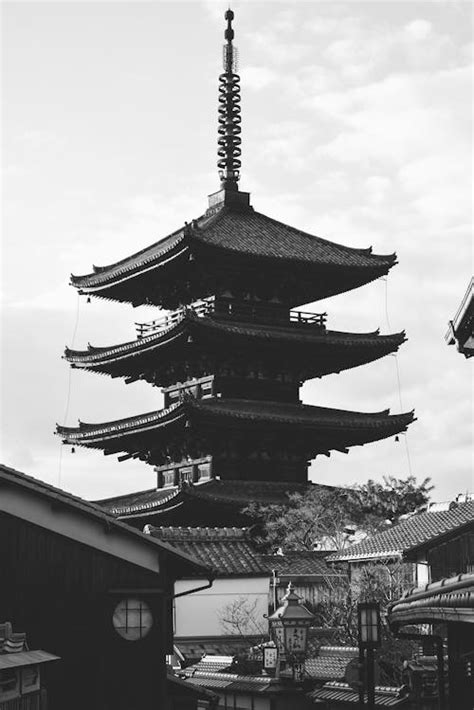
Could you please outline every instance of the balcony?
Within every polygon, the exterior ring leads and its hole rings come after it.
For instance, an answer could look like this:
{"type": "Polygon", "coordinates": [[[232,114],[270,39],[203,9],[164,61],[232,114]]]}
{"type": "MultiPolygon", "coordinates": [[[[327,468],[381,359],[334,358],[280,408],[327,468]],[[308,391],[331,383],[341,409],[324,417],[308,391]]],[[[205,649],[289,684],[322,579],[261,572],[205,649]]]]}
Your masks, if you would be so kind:
{"type": "Polygon", "coordinates": [[[135,323],[138,339],[163,332],[173,327],[183,320],[187,313],[192,312],[199,317],[211,317],[215,315],[221,318],[238,321],[251,322],[273,325],[290,325],[305,326],[324,330],[326,326],[327,313],[319,313],[307,312],[295,309],[288,311],[280,306],[275,306],[254,301],[239,301],[223,299],[216,300],[213,296],[173,311],[162,317],[148,322],[135,323]]]}

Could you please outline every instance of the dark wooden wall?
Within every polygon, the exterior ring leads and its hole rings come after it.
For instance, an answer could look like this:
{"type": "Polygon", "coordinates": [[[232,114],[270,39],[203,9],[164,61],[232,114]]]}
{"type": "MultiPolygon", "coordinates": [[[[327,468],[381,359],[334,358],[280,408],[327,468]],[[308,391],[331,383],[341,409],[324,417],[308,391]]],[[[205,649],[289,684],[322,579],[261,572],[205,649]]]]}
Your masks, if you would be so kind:
{"type": "Polygon", "coordinates": [[[453,576],[473,570],[474,560],[474,531],[464,534],[443,544],[439,545],[428,550],[427,557],[431,572],[431,581],[437,581],[443,578],[453,576]]]}
{"type": "Polygon", "coordinates": [[[171,590],[165,573],[158,575],[10,516],[0,515],[0,620],[11,620],[15,631],[26,631],[30,649],[40,648],[60,656],[62,660],[46,665],[44,675],[50,701],[48,710],[113,710],[145,710],[160,707],[158,700],[165,699],[165,655],[172,631],[169,598],[171,590]],[[112,627],[112,613],[116,603],[128,593],[112,594],[113,589],[134,590],[129,596],[144,598],[152,609],[155,620],[153,628],[144,639],[134,642],[123,640],[112,627]]]}

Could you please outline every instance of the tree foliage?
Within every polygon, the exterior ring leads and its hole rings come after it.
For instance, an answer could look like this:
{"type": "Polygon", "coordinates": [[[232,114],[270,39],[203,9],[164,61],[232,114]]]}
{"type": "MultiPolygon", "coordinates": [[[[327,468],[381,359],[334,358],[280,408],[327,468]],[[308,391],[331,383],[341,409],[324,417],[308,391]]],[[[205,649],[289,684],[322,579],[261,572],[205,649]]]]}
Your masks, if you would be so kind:
{"type": "Polygon", "coordinates": [[[392,477],[385,477],[382,484],[371,480],[350,488],[311,487],[303,494],[299,493],[289,494],[287,505],[266,505],[251,504],[246,509],[246,513],[254,519],[261,536],[261,546],[268,550],[280,548],[284,551],[295,550],[312,550],[318,545],[327,549],[342,549],[347,546],[349,539],[347,526],[359,528],[371,533],[377,532],[388,524],[395,524],[401,516],[414,511],[428,502],[432,488],[428,477],[418,485],[414,476],[403,479],[392,477]]]}

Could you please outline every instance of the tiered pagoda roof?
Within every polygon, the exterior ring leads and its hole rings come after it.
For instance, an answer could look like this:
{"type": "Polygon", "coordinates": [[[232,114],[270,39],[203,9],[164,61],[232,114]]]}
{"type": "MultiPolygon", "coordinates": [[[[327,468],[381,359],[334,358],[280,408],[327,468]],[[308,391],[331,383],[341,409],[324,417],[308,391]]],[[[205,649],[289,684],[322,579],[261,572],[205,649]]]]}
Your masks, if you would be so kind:
{"type": "Polygon", "coordinates": [[[188,525],[205,526],[212,520],[215,525],[230,526],[250,526],[254,521],[243,511],[251,502],[268,505],[283,505],[288,502],[288,496],[293,493],[303,493],[308,489],[327,487],[309,483],[227,480],[212,479],[195,485],[191,484],[164,489],[151,489],[94,501],[109,513],[141,529],[145,524],[174,525],[184,520],[188,525]]]}
{"type": "Polygon", "coordinates": [[[386,274],[396,262],[396,255],[374,255],[371,248],[362,249],[347,247],[307,233],[284,224],[253,210],[247,203],[228,207],[223,199],[217,208],[211,208],[207,213],[153,245],[111,265],[94,268],[93,273],[82,276],[71,276],[71,284],[82,293],[117,301],[130,302],[135,306],[149,304],[171,308],[180,299],[189,302],[215,292],[224,282],[228,288],[230,274],[244,287],[259,284],[262,269],[266,269],[271,286],[282,273],[287,281],[291,272],[291,292],[287,293],[288,302],[295,306],[311,302],[359,287],[386,274]],[[176,279],[184,281],[178,297],[176,279]]]}
{"type": "Polygon", "coordinates": [[[251,429],[254,433],[259,425],[277,430],[309,435],[314,454],[327,454],[331,450],[344,451],[348,447],[379,440],[406,430],[414,418],[413,412],[397,415],[389,415],[389,410],[373,413],[364,413],[299,404],[263,401],[211,399],[204,400],[188,400],[157,411],[125,419],[98,424],[79,422],[79,426],[73,428],[57,426],[64,443],[102,449],[107,453],[125,452],[141,458],[143,450],[149,463],[157,464],[162,463],[160,455],[154,456],[154,448],[161,449],[169,436],[172,429],[193,429],[199,434],[210,437],[219,436],[238,423],[240,428],[251,429]]]}
{"type": "Polygon", "coordinates": [[[150,334],[122,344],[108,347],[96,347],[89,345],[88,349],[83,351],[66,348],[65,357],[72,367],[133,380],[136,372],[139,379],[163,386],[169,384],[168,366],[172,361],[174,369],[178,370],[179,364],[197,358],[203,348],[225,349],[229,352],[243,350],[249,347],[258,348],[260,357],[276,364],[288,361],[289,352],[296,367],[304,370],[308,378],[318,377],[368,363],[396,351],[406,338],[404,332],[381,336],[378,330],[367,333],[354,333],[328,330],[318,324],[293,322],[286,324],[240,322],[216,316],[201,316],[188,308],[181,311],[173,318],[171,326],[165,318],[162,326],[150,334]]]}

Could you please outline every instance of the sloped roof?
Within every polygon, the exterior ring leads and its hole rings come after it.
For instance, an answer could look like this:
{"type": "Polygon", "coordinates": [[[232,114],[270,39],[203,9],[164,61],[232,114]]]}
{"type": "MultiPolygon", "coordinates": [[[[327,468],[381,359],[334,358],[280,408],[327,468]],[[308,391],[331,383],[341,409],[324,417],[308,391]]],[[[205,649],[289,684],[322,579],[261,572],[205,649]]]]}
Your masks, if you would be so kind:
{"type": "Polygon", "coordinates": [[[319,484],[284,483],[261,481],[241,481],[212,479],[198,484],[190,484],[182,488],[175,487],[162,489],[149,489],[95,501],[96,504],[104,508],[111,514],[121,516],[150,513],[168,505],[174,505],[185,499],[201,499],[219,506],[244,507],[251,501],[264,504],[283,504],[287,502],[289,494],[296,492],[303,492],[308,488],[319,484]]]}
{"type": "Polygon", "coordinates": [[[217,436],[217,431],[227,431],[237,423],[244,429],[260,424],[266,426],[271,425],[274,433],[277,427],[288,429],[298,428],[299,433],[311,437],[312,457],[322,453],[327,454],[332,449],[341,450],[386,438],[404,431],[414,419],[413,412],[389,416],[389,410],[375,413],[365,413],[319,407],[295,403],[287,403],[238,399],[215,398],[192,400],[172,405],[168,408],[121,420],[95,424],[80,422],[78,427],[64,427],[57,424],[57,433],[65,443],[106,450],[112,453],[126,452],[129,456],[139,456],[145,450],[148,463],[161,464],[159,450],[154,451],[158,445],[157,435],[160,431],[164,441],[169,435],[170,427],[175,431],[189,421],[191,428],[196,424],[211,437],[217,436]]]}
{"type": "Polygon", "coordinates": [[[322,553],[315,551],[291,551],[284,555],[262,555],[262,560],[268,565],[269,569],[275,569],[278,576],[296,576],[300,575],[305,576],[333,576],[338,574],[332,567],[327,564],[322,553]]]}
{"type": "Polygon", "coordinates": [[[269,572],[268,567],[260,558],[253,544],[248,538],[245,529],[233,527],[227,528],[155,527],[148,525],[144,531],[157,539],[165,541],[174,548],[194,558],[215,570],[218,576],[267,576],[269,572]]]}
{"type": "MultiPolygon", "coordinates": [[[[157,552],[165,553],[176,565],[179,570],[186,574],[190,572],[198,573],[205,577],[210,576],[210,570],[197,561],[167,544],[152,538],[109,515],[103,508],[44,482],[4,465],[0,463],[0,482],[7,492],[9,488],[22,492],[34,495],[39,500],[44,499],[50,501],[53,505],[61,505],[64,510],[69,509],[82,517],[86,526],[89,521],[99,522],[102,530],[105,525],[111,537],[115,533],[120,540],[126,538],[135,543],[134,549],[137,549],[136,564],[146,565],[146,559],[138,555],[141,546],[152,550],[155,561],[157,552]]],[[[18,516],[18,512],[14,505],[15,501],[3,494],[0,498],[0,510],[11,515],[18,516]]],[[[92,527],[86,538],[93,541],[96,528],[92,527]]],[[[115,549],[110,543],[109,553],[114,554],[113,550],[121,549],[119,544],[115,549]]],[[[43,513],[41,517],[43,527],[48,522],[43,513]]],[[[61,518],[55,518],[59,523],[60,528],[61,518]]]]}
{"type": "Polygon", "coordinates": [[[422,545],[468,524],[474,525],[474,500],[465,503],[455,504],[448,510],[417,513],[393,526],[366,539],[340,552],[330,555],[327,559],[332,562],[339,561],[352,561],[400,556],[412,548],[422,545]]]}
{"type": "Polygon", "coordinates": [[[244,255],[281,261],[296,262],[313,265],[375,270],[379,272],[373,278],[387,272],[396,262],[396,255],[373,255],[371,249],[358,249],[344,246],[301,231],[270,218],[252,209],[234,209],[230,207],[224,207],[212,216],[205,215],[167,237],[142,250],[108,266],[94,267],[93,273],[82,276],[71,276],[71,283],[82,290],[87,291],[128,279],[144,271],[158,266],[169,255],[201,245],[218,249],[229,254],[244,255]]]}
{"type": "MultiPolygon", "coordinates": [[[[354,690],[344,683],[335,681],[326,683],[322,688],[315,690],[308,694],[308,698],[317,704],[321,701],[333,703],[342,703],[359,708],[359,692],[354,690]]],[[[375,708],[398,707],[409,705],[405,687],[398,688],[392,687],[379,687],[375,687],[375,708]]]]}
{"type": "Polygon", "coordinates": [[[60,657],[44,651],[42,650],[31,650],[12,653],[0,653],[0,670],[39,664],[56,660],[60,660],[60,657]]]}
{"type": "Polygon", "coordinates": [[[230,335],[245,340],[250,339],[270,343],[287,343],[293,346],[299,345],[303,353],[317,353],[322,357],[330,357],[330,362],[320,362],[320,357],[314,364],[315,373],[327,374],[335,369],[343,369],[367,363],[397,349],[406,340],[404,332],[380,336],[378,330],[368,333],[353,333],[328,330],[306,324],[291,323],[279,325],[239,322],[213,317],[199,317],[189,312],[171,326],[163,328],[157,332],[135,340],[107,347],[97,347],[89,345],[87,350],[74,350],[66,348],[64,357],[75,367],[102,372],[112,372],[126,376],[130,375],[130,362],[139,367],[140,360],[148,362],[152,353],[156,356],[166,351],[167,346],[174,345],[177,339],[186,339],[191,329],[194,338],[197,334],[218,336],[226,343],[230,335]]]}
{"type": "Polygon", "coordinates": [[[474,624],[474,573],[466,573],[450,578],[443,579],[408,591],[390,607],[388,618],[391,626],[398,627],[407,624],[429,623],[443,621],[450,621],[474,624]]]}
{"type": "Polygon", "coordinates": [[[308,658],[305,662],[305,671],[312,679],[319,680],[331,680],[335,681],[344,679],[347,666],[352,659],[358,657],[358,647],[321,647],[318,657],[312,658],[308,658]]]}

